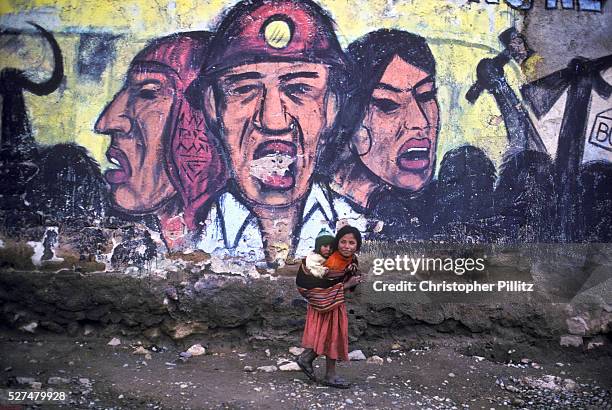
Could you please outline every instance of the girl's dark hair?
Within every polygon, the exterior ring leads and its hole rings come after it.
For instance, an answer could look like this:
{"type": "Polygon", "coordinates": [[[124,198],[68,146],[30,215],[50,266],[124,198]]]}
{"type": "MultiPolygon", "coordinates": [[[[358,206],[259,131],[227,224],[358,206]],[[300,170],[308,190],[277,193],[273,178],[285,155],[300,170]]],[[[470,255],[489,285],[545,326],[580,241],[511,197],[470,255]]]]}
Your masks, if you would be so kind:
{"type": "Polygon", "coordinates": [[[356,252],[359,252],[362,244],[362,239],[360,231],[356,228],[349,225],[347,225],[339,229],[337,233],[332,247],[336,250],[338,249],[339,242],[342,237],[348,234],[353,234],[357,242],[357,247],[356,252]]]}
{"type": "Polygon", "coordinates": [[[360,125],[374,89],[382,77],[386,68],[396,55],[406,62],[426,72],[432,76],[436,75],[436,61],[424,37],[404,31],[392,29],[382,29],[367,34],[349,45],[347,52],[349,61],[349,83],[351,87],[342,119],[342,129],[343,139],[342,144],[347,144],[355,131],[360,125]]]}

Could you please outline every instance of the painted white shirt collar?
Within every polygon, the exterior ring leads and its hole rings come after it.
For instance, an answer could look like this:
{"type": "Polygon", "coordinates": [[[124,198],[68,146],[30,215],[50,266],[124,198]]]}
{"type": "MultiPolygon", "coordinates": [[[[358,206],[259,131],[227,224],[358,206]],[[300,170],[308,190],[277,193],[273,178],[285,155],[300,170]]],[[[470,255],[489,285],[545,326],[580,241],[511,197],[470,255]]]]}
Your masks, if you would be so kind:
{"type": "MultiPolygon", "coordinates": [[[[206,230],[203,234],[198,244],[199,248],[209,253],[243,257],[249,260],[264,260],[263,244],[259,227],[255,215],[251,212],[230,193],[224,193],[212,207],[206,222],[206,230]]],[[[314,246],[314,241],[321,228],[326,227],[332,231],[336,230],[338,222],[345,222],[358,228],[361,232],[365,232],[367,222],[364,216],[355,211],[345,199],[341,198],[327,190],[325,186],[314,184],[306,200],[301,220],[300,238],[295,253],[296,257],[304,257],[314,246]]]]}

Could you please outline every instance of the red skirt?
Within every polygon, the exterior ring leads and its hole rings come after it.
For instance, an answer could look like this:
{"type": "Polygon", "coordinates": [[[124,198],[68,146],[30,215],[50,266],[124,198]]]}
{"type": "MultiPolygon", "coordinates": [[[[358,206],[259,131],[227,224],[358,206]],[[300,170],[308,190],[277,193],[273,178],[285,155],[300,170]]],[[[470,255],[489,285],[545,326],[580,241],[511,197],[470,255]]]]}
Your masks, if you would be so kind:
{"type": "Polygon", "coordinates": [[[348,361],[348,317],[345,303],[341,303],[329,311],[323,312],[313,309],[309,303],[307,309],[305,328],[302,340],[302,347],[313,349],[317,355],[323,355],[331,359],[348,361]]]}

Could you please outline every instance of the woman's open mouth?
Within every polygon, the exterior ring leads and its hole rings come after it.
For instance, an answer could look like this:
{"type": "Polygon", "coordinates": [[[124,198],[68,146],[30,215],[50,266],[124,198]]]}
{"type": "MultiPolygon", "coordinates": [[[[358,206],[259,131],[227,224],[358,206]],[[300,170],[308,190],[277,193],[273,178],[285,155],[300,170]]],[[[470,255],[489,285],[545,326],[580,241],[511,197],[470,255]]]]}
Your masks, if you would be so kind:
{"type": "Polygon", "coordinates": [[[131,169],[129,161],[125,153],[116,147],[111,145],[107,151],[106,156],[109,162],[119,167],[119,168],[110,169],[105,172],[105,179],[111,184],[121,184],[126,182],[131,176],[131,169]]]}
{"type": "Polygon", "coordinates": [[[297,159],[297,147],[293,143],[277,140],[264,142],[257,147],[250,163],[250,174],[256,178],[267,188],[277,190],[284,190],[292,188],[295,183],[295,163],[297,159]]]}
{"type": "Polygon", "coordinates": [[[399,154],[396,161],[399,168],[405,171],[421,171],[427,169],[430,164],[430,141],[427,139],[417,139],[413,138],[404,143],[400,149],[399,154]]]}

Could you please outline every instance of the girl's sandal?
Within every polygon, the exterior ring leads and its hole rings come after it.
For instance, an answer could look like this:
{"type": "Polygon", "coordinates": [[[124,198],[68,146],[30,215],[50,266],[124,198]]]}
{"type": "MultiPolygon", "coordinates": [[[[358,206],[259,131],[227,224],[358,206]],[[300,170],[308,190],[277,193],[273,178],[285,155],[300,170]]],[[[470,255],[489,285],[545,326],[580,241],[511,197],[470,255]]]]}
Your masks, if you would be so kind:
{"type": "Polygon", "coordinates": [[[320,381],[322,385],[337,388],[343,389],[347,389],[350,388],[351,384],[343,379],[339,377],[337,377],[330,381],[326,379],[323,379],[320,381]]]}

